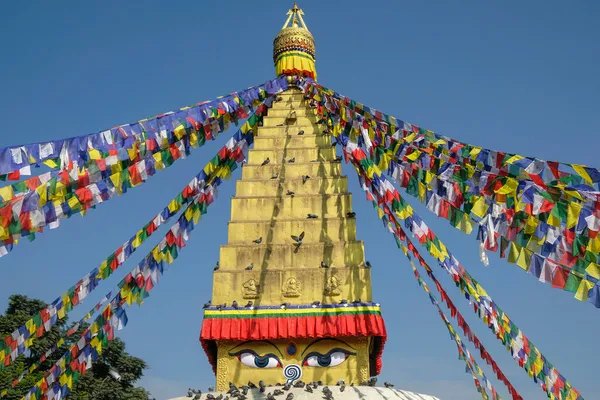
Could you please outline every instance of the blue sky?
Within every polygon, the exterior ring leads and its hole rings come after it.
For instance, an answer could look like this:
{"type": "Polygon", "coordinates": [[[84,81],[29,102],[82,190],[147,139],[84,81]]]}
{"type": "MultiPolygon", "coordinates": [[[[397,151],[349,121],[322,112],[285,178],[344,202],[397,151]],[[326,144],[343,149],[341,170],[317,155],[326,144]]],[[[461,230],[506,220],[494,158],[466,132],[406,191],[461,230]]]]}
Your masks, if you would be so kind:
{"type": "MultiPolygon", "coordinates": [[[[600,79],[597,72],[600,4],[596,1],[413,2],[387,1],[372,2],[303,0],[305,20],[317,41],[317,67],[321,83],[357,100],[424,127],[484,147],[543,158],[599,166],[596,155],[600,144],[600,79]]],[[[0,144],[11,145],[90,133],[242,89],[273,78],[272,39],[280,29],[292,1],[162,2],[149,0],[124,2],[4,2],[0,8],[0,83],[0,144]]],[[[203,303],[211,297],[212,267],[219,256],[219,246],[226,243],[230,201],[234,188],[233,180],[221,186],[220,197],[193,235],[190,243],[141,308],[130,308],[128,327],[120,333],[131,353],[145,359],[150,364],[142,383],[159,400],[184,394],[187,387],[207,388],[215,380],[198,340],[203,303]]],[[[85,216],[64,221],[59,229],[40,234],[34,243],[21,243],[11,254],[0,259],[0,310],[5,308],[9,294],[20,293],[50,301],[82,277],[160,210],[217,151],[227,138],[223,135],[125,195],[103,204],[85,216]]],[[[359,237],[364,240],[368,259],[373,263],[374,298],[382,304],[389,335],[381,380],[395,382],[398,387],[454,400],[479,398],[433,306],[415,281],[410,268],[359,189],[354,172],[345,165],[354,197],[359,237]]],[[[503,309],[586,398],[600,391],[594,345],[600,321],[594,306],[574,300],[571,294],[544,285],[494,254],[487,269],[478,260],[477,242],[437,219],[409,198],[428,223],[503,309]]],[[[546,397],[475,316],[441,269],[436,274],[497,362],[526,400],[546,397]]],[[[73,315],[76,319],[127,273],[150,247],[148,243],[73,315]]],[[[500,381],[495,386],[508,398],[500,381]]]]}

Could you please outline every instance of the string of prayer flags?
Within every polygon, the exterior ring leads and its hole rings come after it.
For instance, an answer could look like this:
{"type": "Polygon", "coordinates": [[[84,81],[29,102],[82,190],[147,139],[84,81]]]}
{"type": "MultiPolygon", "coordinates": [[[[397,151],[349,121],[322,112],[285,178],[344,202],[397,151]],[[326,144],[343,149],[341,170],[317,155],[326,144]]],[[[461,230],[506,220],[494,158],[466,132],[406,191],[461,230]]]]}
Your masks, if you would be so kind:
{"type": "Polygon", "coordinates": [[[109,157],[114,161],[131,158],[129,153],[143,146],[150,148],[163,148],[179,140],[188,132],[202,133],[198,140],[211,139],[214,133],[224,130],[228,123],[247,118],[248,106],[287,89],[288,85],[286,77],[282,76],[262,84],[209,101],[202,102],[173,111],[160,114],[154,117],[91,134],[52,141],[5,147],[0,147],[0,175],[14,174],[7,179],[13,179],[31,165],[37,166],[44,164],[52,168],[67,169],[76,169],[109,157]]]}
{"type": "MultiPolygon", "coordinates": [[[[122,160],[108,153],[106,158],[91,158],[88,166],[59,172],[51,171],[38,177],[31,178],[26,184],[22,182],[0,189],[0,195],[4,200],[0,206],[0,256],[7,254],[21,237],[33,238],[36,232],[42,232],[46,225],[53,229],[60,225],[60,219],[82,214],[94,206],[143,183],[151,176],[189,154],[191,149],[203,145],[206,138],[213,139],[228,127],[229,119],[224,123],[209,124],[211,130],[209,136],[201,125],[190,125],[179,131],[175,128],[173,136],[164,140],[160,146],[154,139],[153,145],[135,145],[129,155],[122,160]],[[97,166],[96,162],[104,163],[97,166]]],[[[244,118],[257,106],[254,115],[261,116],[271,106],[275,94],[285,86],[278,85],[267,85],[268,92],[258,91],[254,102],[247,105],[239,105],[237,111],[244,109],[244,118]]],[[[222,119],[230,114],[216,112],[215,115],[222,119]]],[[[180,128],[190,119],[189,115],[180,122],[180,128]]],[[[218,120],[210,116],[204,119],[205,123],[218,120]]],[[[235,114],[236,110],[228,106],[228,113],[235,114]]],[[[244,103],[244,97],[239,97],[238,102],[244,103]]],[[[190,107],[186,112],[193,114],[190,107]]],[[[246,94],[245,99],[253,98],[246,94]]]]}
{"type": "Polygon", "coordinates": [[[0,370],[26,351],[32,344],[35,339],[41,336],[75,307],[83,301],[98,285],[100,281],[107,278],[115,271],[162,225],[179,212],[184,206],[200,196],[200,204],[203,212],[213,201],[217,194],[216,190],[222,179],[228,179],[232,172],[245,157],[244,153],[253,142],[253,136],[252,129],[258,124],[259,118],[250,118],[193,180],[166,206],[134,235],[101,263],[99,267],[94,269],[46,308],[34,316],[10,335],[5,337],[0,343],[0,370]]]}
{"type": "MultiPolygon", "coordinates": [[[[452,254],[443,243],[405,201],[373,163],[369,161],[365,153],[349,140],[343,148],[345,158],[352,162],[359,176],[361,186],[371,199],[375,199],[382,208],[380,215],[385,224],[397,217],[403,220],[422,246],[426,248],[431,255],[439,261],[440,265],[453,279],[469,303],[474,303],[473,309],[476,315],[485,322],[488,327],[504,345],[518,363],[542,388],[550,396],[560,399],[580,399],[581,395],[558,371],[510,319],[452,254]]],[[[406,234],[397,230],[399,238],[406,241],[406,234]]],[[[407,246],[411,251],[415,247],[408,241],[407,246]]]]}
{"type": "MultiPolygon", "coordinates": [[[[64,338],[61,338],[34,363],[24,370],[22,374],[11,382],[11,388],[15,388],[22,380],[30,374],[38,369],[47,359],[50,356],[65,344],[64,338]]],[[[102,306],[105,303],[112,298],[114,291],[111,291],[99,301],[75,324],[69,329],[67,331],[65,336],[70,337],[77,333],[79,327],[91,319],[102,306]]],[[[8,394],[8,388],[0,392],[0,399],[8,394]]]]}
{"type": "MultiPolygon", "coordinates": [[[[460,336],[442,310],[436,298],[430,290],[425,282],[420,276],[412,260],[409,257],[409,261],[412,267],[414,275],[418,283],[428,295],[431,302],[436,308],[440,317],[444,323],[449,333],[452,340],[456,343],[459,354],[459,358],[465,362],[467,370],[472,374],[477,390],[481,395],[483,399],[490,399],[484,388],[491,390],[493,400],[500,400],[501,398],[487,377],[465,345],[460,336]],[[480,383],[481,380],[484,384],[483,387],[480,383]]],[[[408,250],[404,246],[402,251],[407,255],[408,250]]],[[[517,398],[521,398],[519,395],[517,398]]]]}
{"type": "Polygon", "coordinates": [[[549,179],[544,181],[565,179],[570,180],[574,177],[582,179],[588,185],[600,183],[600,170],[579,164],[571,164],[552,161],[546,161],[533,157],[528,157],[487,149],[462,142],[406,122],[355,101],[332,90],[328,89],[308,78],[297,76],[294,83],[312,97],[316,96],[320,98],[325,96],[330,97],[326,100],[331,103],[335,100],[363,116],[369,116],[390,129],[397,128],[405,132],[407,136],[414,134],[416,138],[420,136],[434,143],[439,149],[454,153],[458,153],[462,156],[478,162],[483,163],[487,166],[497,168],[504,166],[513,166],[527,173],[543,177],[547,175],[549,179]],[[570,168],[573,172],[559,170],[560,165],[570,168]]]}
{"type": "MultiPolygon", "coordinates": [[[[118,285],[120,289],[110,302],[98,316],[92,325],[85,331],[80,340],[69,349],[63,356],[28,393],[24,398],[33,400],[62,398],[67,395],[72,387],[79,379],[92,365],[92,361],[96,360],[110,340],[114,340],[114,331],[123,329],[129,320],[123,307],[135,303],[141,305],[152,289],[158,284],[159,278],[164,273],[164,263],[172,264],[189,239],[191,233],[206,211],[206,192],[195,196],[193,200],[181,214],[178,220],[164,237],[143,259],[131,272],[124,277],[118,285]]],[[[217,185],[221,182],[217,178],[213,184],[217,185]]]]}
{"type": "MultiPolygon", "coordinates": [[[[344,105],[336,106],[336,101],[327,94],[317,92],[320,101],[317,111],[329,124],[334,135],[343,143],[351,139],[367,149],[365,156],[381,170],[386,170],[411,195],[416,197],[437,215],[446,219],[456,228],[468,234],[476,228],[481,246],[486,250],[499,251],[502,258],[509,247],[508,261],[516,264],[542,281],[550,283],[554,287],[572,291],[578,300],[592,302],[596,307],[600,307],[600,290],[598,286],[600,258],[600,202],[594,202],[594,212],[589,204],[578,204],[576,199],[569,203],[556,201],[556,197],[543,196],[530,191],[532,187],[499,175],[491,176],[488,172],[473,170],[477,173],[463,173],[446,164],[436,164],[434,158],[424,151],[412,159],[401,152],[401,145],[394,146],[378,137],[376,130],[372,135],[371,125],[361,125],[360,114],[353,120],[352,110],[344,105]],[[377,164],[377,147],[385,142],[388,148],[394,148],[393,154],[400,154],[401,161],[391,156],[383,163],[377,164]],[[473,184],[473,176],[479,179],[473,184]],[[525,194],[517,193],[521,188],[525,194]],[[364,134],[369,128],[369,135],[364,134]]],[[[417,136],[415,132],[406,137],[407,142],[414,143],[417,136]]],[[[482,260],[487,260],[482,250],[482,260]]]]}

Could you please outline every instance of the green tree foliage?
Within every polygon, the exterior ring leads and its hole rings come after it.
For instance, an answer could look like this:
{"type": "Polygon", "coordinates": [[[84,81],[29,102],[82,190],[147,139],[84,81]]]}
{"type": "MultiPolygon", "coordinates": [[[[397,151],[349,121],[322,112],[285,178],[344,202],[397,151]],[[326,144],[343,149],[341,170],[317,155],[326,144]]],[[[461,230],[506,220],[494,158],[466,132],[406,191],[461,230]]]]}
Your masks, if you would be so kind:
{"type": "MultiPolygon", "coordinates": [[[[129,355],[125,350],[125,343],[116,337],[104,350],[98,360],[94,362],[92,368],[86,372],[74,386],[67,399],[74,400],[149,400],[149,393],[144,389],[133,385],[143,376],[143,371],[148,367],[142,359],[129,355]],[[117,379],[109,373],[111,369],[119,373],[117,379]]],[[[33,364],[62,337],[65,341],[64,345],[56,351],[35,371],[27,376],[14,388],[10,389],[3,400],[17,400],[27,393],[43,376],[65,352],[74,343],[79,339],[86,326],[79,327],[77,333],[69,337],[65,336],[69,327],[66,318],[59,322],[49,331],[35,341],[28,354],[20,356],[7,367],[0,372],[0,392],[11,387],[12,382],[16,379],[33,364]]],[[[4,315],[0,315],[0,336],[5,337],[22,325],[34,314],[40,311],[47,306],[44,302],[21,295],[14,295],[9,298],[9,303],[4,315]]]]}

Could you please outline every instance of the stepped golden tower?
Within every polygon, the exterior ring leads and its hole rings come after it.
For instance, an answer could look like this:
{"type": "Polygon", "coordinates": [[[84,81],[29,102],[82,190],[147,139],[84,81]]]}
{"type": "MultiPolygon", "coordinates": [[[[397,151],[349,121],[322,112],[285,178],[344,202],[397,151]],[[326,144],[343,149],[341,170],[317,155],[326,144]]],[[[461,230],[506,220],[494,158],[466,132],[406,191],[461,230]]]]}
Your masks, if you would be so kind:
{"type": "MultiPolygon", "coordinates": [[[[316,104],[309,103],[298,89],[293,87],[279,95],[256,133],[254,145],[242,170],[242,179],[236,183],[236,193],[231,202],[231,219],[228,225],[228,244],[221,247],[219,268],[214,272],[212,306],[205,310],[200,340],[217,375],[217,391],[227,390],[230,382],[239,385],[262,381],[266,384],[319,381],[331,385],[342,379],[348,384],[359,384],[378,374],[381,366],[381,354],[386,335],[378,304],[372,302],[370,265],[365,262],[363,242],[356,238],[356,222],[346,176],[342,176],[341,158],[337,158],[331,135],[317,122],[316,104]]],[[[274,59],[277,75],[300,75],[316,79],[314,41],[302,18],[302,11],[294,4],[282,29],[274,41],[274,59]]]]}

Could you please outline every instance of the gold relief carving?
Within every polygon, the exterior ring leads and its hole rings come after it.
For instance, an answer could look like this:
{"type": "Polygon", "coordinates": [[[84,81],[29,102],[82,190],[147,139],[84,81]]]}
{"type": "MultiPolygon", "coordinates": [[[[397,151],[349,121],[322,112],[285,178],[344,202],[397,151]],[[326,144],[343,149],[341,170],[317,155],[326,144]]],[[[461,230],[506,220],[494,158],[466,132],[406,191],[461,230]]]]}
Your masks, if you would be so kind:
{"type": "Polygon", "coordinates": [[[228,390],[229,384],[229,366],[230,358],[228,354],[231,346],[229,341],[219,341],[218,343],[217,362],[216,385],[216,391],[224,391],[228,390]]]}
{"type": "Polygon", "coordinates": [[[358,374],[358,380],[359,384],[363,384],[361,383],[366,382],[370,379],[369,369],[368,367],[363,367],[359,369],[358,374]]]}
{"type": "Polygon", "coordinates": [[[340,284],[339,278],[335,277],[337,276],[332,276],[328,278],[328,279],[324,289],[324,294],[327,296],[337,296],[341,295],[340,284]]]}
{"type": "Polygon", "coordinates": [[[259,286],[260,286],[254,278],[252,278],[242,284],[242,297],[245,299],[257,299],[259,296],[259,286]]]}
{"type": "Polygon", "coordinates": [[[289,277],[285,282],[282,288],[282,293],[284,297],[299,297],[301,294],[301,287],[300,283],[296,277],[289,277]]]}

